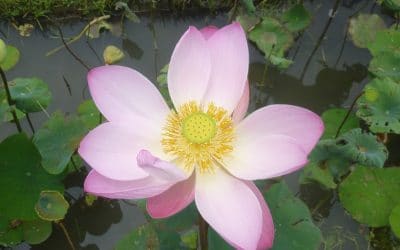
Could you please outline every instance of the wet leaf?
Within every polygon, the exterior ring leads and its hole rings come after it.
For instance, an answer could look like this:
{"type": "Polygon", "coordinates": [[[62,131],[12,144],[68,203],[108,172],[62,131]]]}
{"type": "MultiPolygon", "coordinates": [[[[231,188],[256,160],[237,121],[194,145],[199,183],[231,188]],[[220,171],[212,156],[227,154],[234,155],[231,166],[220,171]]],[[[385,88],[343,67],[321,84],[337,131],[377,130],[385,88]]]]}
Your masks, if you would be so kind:
{"type": "Polygon", "coordinates": [[[355,17],[351,18],[348,31],[353,42],[357,47],[363,48],[367,48],[367,46],[375,40],[377,32],[386,28],[385,24],[381,17],[376,14],[360,14],[355,17]]]}
{"type": "Polygon", "coordinates": [[[338,138],[337,143],[344,153],[346,155],[353,161],[365,166],[372,167],[383,167],[384,164],[388,156],[388,152],[384,144],[378,142],[376,136],[369,133],[364,133],[358,128],[349,131],[344,134],[338,138]]]}
{"type": "Polygon", "coordinates": [[[77,110],[77,113],[79,118],[85,125],[88,130],[90,130],[94,128],[100,124],[103,120],[103,118],[101,114],[92,99],[88,100],[86,100],[80,104],[77,110]]]}
{"type": "Polygon", "coordinates": [[[311,14],[304,8],[303,4],[296,4],[288,10],[282,14],[282,20],[285,26],[289,31],[293,32],[297,32],[302,30],[306,28],[311,22],[311,14]]]}
{"type": "Polygon", "coordinates": [[[400,168],[371,168],[360,165],[357,165],[354,172],[353,172],[343,181],[339,187],[339,195],[341,203],[352,216],[355,219],[359,222],[374,227],[379,227],[389,225],[389,217],[392,210],[396,204],[400,203],[400,168]]]}
{"type": "Polygon", "coordinates": [[[10,92],[12,97],[16,104],[16,107],[22,111],[27,113],[43,111],[50,103],[52,97],[47,84],[39,78],[16,78],[10,82],[10,92]]]}
{"type": "Polygon", "coordinates": [[[389,78],[380,79],[376,78],[365,86],[365,93],[369,93],[363,96],[358,100],[357,104],[359,108],[356,114],[368,124],[371,131],[377,133],[393,133],[400,134],[400,85],[389,78]]]}
{"type": "Polygon", "coordinates": [[[314,225],[309,211],[306,205],[292,194],[285,182],[282,181],[272,186],[264,195],[271,211],[275,227],[275,235],[274,244],[272,249],[276,250],[299,249],[318,249],[322,241],[322,234],[318,227],[314,225]]]}
{"type": "Polygon", "coordinates": [[[35,206],[35,210],[40,218],[47,221],[55,221],[62,220],[67,212],[69,207],[68,203],[65,199],[62,194],[57,191],[46,191],[41,191],[39,199],[35,206]]]}
{"type": "Polygon", "coordinates": [[[124,236],[117,244],[115,248],[115,250],[121,250],[142,249],[160,249],[159,241],[158,240],[157,235],[152,224],[148,223],[147,224],[140,226],[127,235],[124,236]]]}
{"type": "Polygon", "coordinates": [[[20,53],[18,49],[15,47],[8,45],[6,47],[7,51],[6,56],[0,64],[0,67],[5,71],[7,71],[13,68],[18,62],[20,57],[20,53]]]}
{"type": "Polygon", "coordinates": [[[0,191],[0,195],[2,198],[2,202],[0,202],[0,210],[2,215],[9,219],[32,220],[37,218],[34,207],[39,197],[41,191],[46,190],[55,190],[62,191],[63,189],[59,179],[49,174],[40,166],[41,158],[39,153],[34,144],[29,140],[25,134],[17,134],[9,137],[0,143],[0,176],[1,180],[0,191]]]}
{"type": "Polygon", "coordinates": [[[124,57],[124,53],[117,47],[112,45],[108,45],[105,49],[103,53],[103,57],[105,64],[113,64],[123,59],[124,57]]]}
{"type": "Polygon", "coordinates": [[[6,58],[7,54],[7,47],[3,40],[1,38],[0,41],[0,65],[5,58],[6,58]]]}
{"type": "Polygon", "coordinates": [[[332,174],[328,168],[315,162],[310,162],[310,163],[306,165],[303,169],[299,178],[299,183],[302,184],[307,184],[312,182],[316,182],[320,184],[324,187],[330,189],[335,189],[337,186],[335,182],[334,183],[334,178],[332,174]]]}
{"type": "Polygon", "coordinates": [[[42,157],[42,165],[46,171],[52,174],[58,174],[62,173],[68,164],[72,155],[78,146],[81,139],[83,137],[87,130],[83,122],[76,117],[72,116],[66,117],[60,112],[54,112],[49,119],[35,134],[33,140],[39,151],[42,157]]]}
{"type": "Polygon", "coordinates": [[[390,225],[392,229],[392,230],[396,236],[400,239],[400,202],[392,211],[389,218],[390,225]]]}
{"type": "Polygon", "coordinates": [[[23,237],[26,242],[30,244],[38,244],[43,242],[51,235],[52,231],[52,226],[51,222],[46,221],[42,220],[36,220],[32,221],[25,221],[22,223],[23,237]]]}
{"type": "MultiPolygon", "coordinates": [[[[343,120],[348,112],[348,110],[347,109],[339,108],[333,108],[325,111],[322,115],[322,119],[324,123],[325,127],[324,134],[323,134],[321,139],[334,139],[338,129],[343,120]]],[[[352,113],[350,113],[350,114],[346,121],[343,125],[340,131],[339,135],[359,126],[359,119],[352,113]]]]}

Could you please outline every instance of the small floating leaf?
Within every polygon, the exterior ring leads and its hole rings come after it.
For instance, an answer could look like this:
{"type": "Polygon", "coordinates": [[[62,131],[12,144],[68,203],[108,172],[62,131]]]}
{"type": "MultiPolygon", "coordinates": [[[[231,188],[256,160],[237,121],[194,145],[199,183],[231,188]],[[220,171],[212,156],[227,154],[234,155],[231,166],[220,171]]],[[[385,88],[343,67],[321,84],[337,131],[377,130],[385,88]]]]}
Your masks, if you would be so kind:
{"type": "Polygon", "coordinates": [[[392,211],[389,218],[390,225],[392,229],[392,230],[396,236],[400,239],[400,202],[392,211]]]}
{"type": "Polygon", "coordinates": [[[124,236],[117,244],[115,248],[115,250],[120,250],[143,249],[159,249],[159,243],[157,235],[152,224],[148,223],[147,224],[140,226],[134,230],[130,233],[124,236]]]}
{"type": "Polygon", "coordinates": [[[103,53],[103,57],[105,64],[113,64],[123,59],[124,58],[124,54],[118,47],[111,45],[110,45],[106,47],[103,53]]]}
{"type": "Polygon", "coordinates": [[[352,216],[355,219],[361,223],[374,227],[379,227],[389,225],[389,217],[393,208],[400,203],[400,168],[371,168],[360,165],[357,165],[354,172],[353,172],[343,181],[339,187],[339,194],[340,200],[344,207],[352,216]]]}
{"type": "Polygon", "coordinates": [[[314,224],[307,206],[299,199],[292,194],[285,182],[282,181],[273,185],[264,195],[270,209],[273,219],[275,227],[275,236],[273,250],[302,249],[316,249],[320,246],[322,239],[322,235],[320,229],[314,224]]]}
{"type": "Polygon", "coordinates": [[[15,47],[8,45],[6,47],[7,51],[6,56],[0,63],[0,67],[5,71],[7,71],[13,68],[18,62],[20,57],[20,53],[18,49],[15,47]]]}
{"type": "Polygon", "coordinates": [[[65,199],[62,194],[57,191],[41,191],[39,199],[35,206],[35,210],[40,218],[47,221],[55,221],[62,220],[67,212],[69,207],[68,203],[65,199]]]}
{"type": "Polygon", "coordinates": [[[287,29],[292,32],[297,32],[302,30],[306,28],[311,22],[311,14],[304,8],[303,4],[296,4],[287,11],[283,13],[282,18],[282,20],[287,29]]]}
{"type": "Polygon", "coordinates": [[[16,104],[16,107],[26,113],[43,111],[49,104],[51,100],[51,93],[48,88],[47,84],[39,78],[16,78],[10,82],[10,92],[12,97],[16,104]]]}
{"type": "Polygon", "coordinates": [[[59,179],[47,173],[40,165],[41,158],[39,153],[32,141],[24,134],[17,134],[9,137],[0,143],[0,177],[1,181],[0,190],[0,195],[2,199],[0,206],[1,215],[9,219],[30,220],[38,219],[34,207],[42,190],[57,190],[62,191],[63,189],[59,179]]]}
{"type": "MultiPolygon", "coordinates": [[[[324,123],[325,127],[324,133],[322,137],[322,139],[334,139],[338,129],[345,117],[348,112],[348,110],[341,108],[333,108],[325,111],[322,115],[322,119],[324,123]]],[[[351,112],[349,116],[343,125],[340,131],[339,135],[344,133],[353,128],[355,128],[359,126],[359,119],[352,113],[351,112]]]]}
{"type": "Polygon", "coordinates": [[[49,119],[44,125],[44,126],[35,133],[33,140],[39,151],[42,157],[42,165],[46,171],[52,174],[59,174],[64,171],[69,162],[72,155],[78,146],[81,139],[87,130],[83,122],[76,117],[72,116],[66,117],[60,112],[54,112],[49,119]]]}
{"type": "Polygon", "coordinates": [[[52,231],[52,226],[51,222],[46,221],[42,220],[36,220],[32,221],[25,221],[22,223],[23,237],[26,242],[30,244],[38,244],[43,242],[51,235],[52,231]]]}
{"type": "Polygon", "coordinates": [[[359,14],[358,16],[351,18],[348,31],[354,43],[357,47],[363,48],[367,48],[367,46],[375,40],[377,32],[386,28],[385,24],[381,17],[376,14],[359,14]]]}
{"type": "Polygon", "coordinates": [[[365,96],[365,95],[360,98],[357,103],[359,108],[356,114],[368,124],[371,131],[377,133],[393,133],[400,134],[400,85],[389,78],[380,79],[376,78],[366,85],[365,89],[368,92],[374,91],[374,98],[371,99],[370,95],[365,96]]]}

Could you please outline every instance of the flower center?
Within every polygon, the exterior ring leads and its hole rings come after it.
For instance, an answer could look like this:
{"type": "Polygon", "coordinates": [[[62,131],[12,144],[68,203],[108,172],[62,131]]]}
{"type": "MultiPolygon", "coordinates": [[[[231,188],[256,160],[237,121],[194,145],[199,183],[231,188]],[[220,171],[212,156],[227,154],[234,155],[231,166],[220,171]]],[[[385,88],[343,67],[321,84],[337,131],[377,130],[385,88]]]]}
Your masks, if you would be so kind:
{"type": "Polygon", "coordinates": [[[189,142],[198,143],[204,143],[209,141],[215,136],[216,132],[216,123],[214,119],[208,115],[202,112],[192,114],[185,118],[182,122],[182,132],[183,136],[187,138],[189,142]]]}
{"type": "Polygon", "coordinates": [[[188,102],[179,107],[176,111],[172,111],[169,115],[163,130],[161,143],[165,152],[175,157],[176,163],[186,169],[198,168],[202,172],[213,172],[213,167],[219,164],[223,164],[224,157],[233,151],[232,145],[234,138],[234,134],[233,123],[231,118],[226,110],[211,104],[205,108],[199,105],[195,102],[188,102]]]}

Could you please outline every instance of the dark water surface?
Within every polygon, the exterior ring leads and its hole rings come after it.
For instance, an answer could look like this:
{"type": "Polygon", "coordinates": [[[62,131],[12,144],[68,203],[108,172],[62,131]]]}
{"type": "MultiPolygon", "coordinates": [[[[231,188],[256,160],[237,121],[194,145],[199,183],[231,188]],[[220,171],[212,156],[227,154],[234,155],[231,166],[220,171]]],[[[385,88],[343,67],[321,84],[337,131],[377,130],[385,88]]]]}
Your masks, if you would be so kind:
{"type": "MultiPolygon", "coordinates": [[[[352,0],[342,1],[336,15],[327,29],[325,28],[334,1],[324,0],[306,2],[306,6],[313,14],[313,21],[309,28],[298,38],[288,55],[295,62],[288,70],[281,72],[270,67],[266,68],[264,56],[250,43],[250,54],[251,110],[273,103],[284,103],[298,105],[308,108],[320,114],[325,110],[332,107],[347,107],[368,80],[367,66],[371,58],[367,50],[356,48],[346,36],[348,18],[360,9],[364,12],[380,12],[380,7],[374,5],[375,1],[362,1],[352,0]],[[326,32],[321,44],[317,44],[318,39],[325,30],[326,32]],[[310,60],[311,53],[316,47],[316,51],[310,60]],[[310,63],[306,66],[308,59],[310,63]]],[[[86,87],[86,69],[80,64],[64,49],[49,57],[45,56],[46,52],[62,44],[55,31],[42,32],[37,30],[28,38],[21,38],[12,26],[4,23],[0,26],[2,32],[7,35],[6,41],[20,49],[22,55],[18,66],[8,73],[8,78],[37,76],[49,83],[53,98],[48,114],[60,110],[67,112],[75,112],[79,104],[90,97],[86,87]],[[70,94],[64,79],[69,83],[70,94]]],[[[154,82],[159,71],[168,61],[177,41],[190,24],[199,28],[211,24],[218,26],[226,25],[228,18],[228,13],[221,13],[214,16],[199,15],[195,16],[177,17],[157,14],[154,18],[147,16],[141,18],[141,23],[124,22],[122,35],[117,37],[108,32],[102,32],[100,38],[89,40],[90,45],[100,57],[105,47],[111,44],[123,49],[126,55],[121,64],[135,68],[154,82]]],[[[112,249],[118,240],[137,226],[144,222],[144,217],[135,206],[127,202],[119,201],[107,202],[99,200],[90,208],[83,206],[81,183],[84,176],[75,175],[66,180],[67,191],[76,200],[66,219],[66,225],[76,246],[86,249],[112,249]]],[[[308,204],[317,224],[322,228],[325,238],[329,238],[331,242],[326,249],[367,249],[368,228],[363,228],[346,214],[333,194],[311,185],[298,187],[298,172],[285,178],[294,192],[308,204]]],[[[20,245],[16,249],[70,249],[61,229],[54,225],[52,237],[39,246],[20,245]]],[[[86,64],[92,67],[103,64],[88,45],[87,39],[84,37],[70,46],[86,64]]],[[[62,27],[65,38],[77,35],[87,23],[73,22],[62,27]]],[[[17,131],[12,124],[2,124],[0,128],[0,140],[17,131]]],[[[32,114],[34,128],[38,128],[48,119],[45,113],[32,114]]],[[[28,124],[23,123],[24,131],[29,131],[28,124]]],[[[393,20],[387,19],[388,25],[393,20]]]]}

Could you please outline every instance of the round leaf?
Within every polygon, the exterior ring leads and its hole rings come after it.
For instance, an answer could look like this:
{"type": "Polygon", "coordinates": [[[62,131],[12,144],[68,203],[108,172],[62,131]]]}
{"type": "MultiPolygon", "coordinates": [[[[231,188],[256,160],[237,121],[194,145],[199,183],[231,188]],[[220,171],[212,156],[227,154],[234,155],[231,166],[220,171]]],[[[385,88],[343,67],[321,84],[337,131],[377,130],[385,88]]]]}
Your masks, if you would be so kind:
{"type": "Polygon", "coordinates": [[[357,165],[355,171],[350,174],[341,184],[339,187],[339,195],[341,203],[352,216],[355,219],[361,223],[374,227],[379,227],[389,225],[389,215],[396,204],[400,203],[400,168],[384,168],[382,169],[365,167],[361,165],[357,165]]]}
{"type": "MultiPolygon", "coordinates": [[[[322,139],[334,139],[338,129],[348,111],[348,110],[341,108],[333,108],[325,111],[322,115],[322,119],[324,123],[325,127],[324,133],[322,137],[322,139]]],[[[343,125],[340,131],[339,135],[344,133],[350,130],[350,129],[357,128],[359,124],[359,119],[352,113],[350,113],[350,114],[346,121],[343,125]]]]}
{"type": "Polygon", "coordinates": [[[159,244],[158,240],[157,235],[152,225],[153,224],[148,223],[148,224],[143,225],[134,230],[130,233],[122,238],[122,240],[120,240],[115,248],[115,250],[120,250],[143,249],[159,249],[159,244]]]}
{"type": "Polygon", "coordinates": [[[303,4],[296,4],[283,14],[282,19],[283,23],[284,22],[287,29],[292,32],[297,32],[302,30],[306,28],[311,22],[311,14],[304,8],[303,4]]]}
{"type": "Polygon", "coordinates": [[[377,56],[379,54],[383,52],[389,52],[399,54],[400,52],[400,31],[395,30],[391,29],[384,29],[386,30],[379,31],[376,33],[376,37],[374,41],[368,45],[368,49],[369,49],[373,56],[377,56]]]}
{"type": "Polygon", "coordinates": [[[59,174],[64,171],[69,162],[72,155],[78,146],[81,139],[86,132],[85,126],[81,120],[75,117],[64,117],[62,113],[58,112],[55,112],[39,131],[35,133],[33,140],[39,151],[42,157],[42,165],[46,171],[52,174],[59,174]]]}
{"type": "Polygon", "coordinates": [[[271,211],[275,227],[275,235],[274,244],[272,249],[276,250],[299,249],[316,249],[320,246],[322,239],[322,234],[318,227],[314,225],[309,211],[306,205],[292,194],[287,185],[283,182],[278,183],[273,185],[264,195],[271,211]]]}
{"type": "Polygon", "coordinates": [[[40,79],[36,78],[17,78],[10,82],[10,92],[12,97],[16,104],[17,108],[27,113],[43,111],[49,104],[51,100],[51,93],[48,88],[47,84],[40,79]]]}
{"type": "MultiPolygon", "coordinates": [[[[375,75],[382,78],[385,77],[389,77],[395,80],[400,80],[400,53],[395,53],[388,51],[384,51],[386,52],[379,53],[378,55],[374,56],[369,65],[369,66],[368,70],[375,75]]],[[[400,47],[400,42],[399,45],[400,47]]]]}
{"type": "Polygon", "coordinates": [[[359,109],[357,112],[357,116],[366,121],[371,131],[377,133],[400,133],[400,85],[389,78],[382,79],[375,79],[365,86],[365,91],[366,95],[363,95],[357,102],[359,109]]]}
{"type": "Polygon", "coordinates": [[[35,206],[35,210],[40,218],[47,221],[57,221],[63,219],[68,210],[69,206],[68,202],[64,199],[63,195],[56,191],[41,191],[39,199],[35,206]]]}
{"type": "Polygon", "coordinates": [[[6,58],[7,52],[7,47],[3,40],[1,38],[0,41],[0,63],[6,58]]]}
{"type": "Polygon", "coordinates": [[[392,211],[389,218],[390,225],[392,229],[392,230],[397,237],[400,238],[400,202],[392,211]]]}
{"type": "Polygon", "coordinates": [[[356,46],[361,48],[365,48],[371,43],[375,40],[377,32],[386,28],[385,24],[381,17],[376,14],[359,14],[359,15],[350,19],[350,23],[348,31],[353,41],[356,46]]]}
{"type": "Polygon", "coordinates": [[[0,64],[0,67],[5,71],[7,71],[13,68],[18,62],[20,57],[20,53],[18,49],[15,47],[9,45],[8,44],[6,48],[7,50],[6,57],[4,58],[0,64]]]}
{"type": "Polygon", "coordinates": [[[0,195],[3,199],[0,203],[0,210],[2,215],[9,219],[32,220],[37,218],[34,207],[42,190],[64,190],[58,178],[48,174],[44,170],[40,165],[40,155],[35,146],[27,137],[25,134],[17,134],[9,137],[0,143],[0,176],[1,180],[0,191],[0,195]]]}
{"type": "Polygon", "coordinates": [[[52,226],[51,222],[40,220],[35,220],[33,221],[24,221],[22,225],[23,233],[23,237],[26,242],[30,244],[38,244],[43,242],[44,241],[51,235],[52,231],[52,226]]]}

